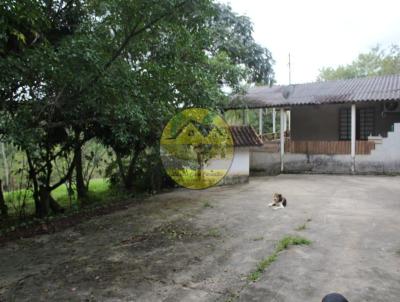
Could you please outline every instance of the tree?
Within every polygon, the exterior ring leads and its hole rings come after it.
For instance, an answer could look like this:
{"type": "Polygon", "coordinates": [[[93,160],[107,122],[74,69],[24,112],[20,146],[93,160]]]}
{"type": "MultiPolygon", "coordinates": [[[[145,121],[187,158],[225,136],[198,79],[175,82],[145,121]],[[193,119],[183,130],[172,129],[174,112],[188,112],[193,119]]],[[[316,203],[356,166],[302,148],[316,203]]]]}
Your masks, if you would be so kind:
{"type": "Polygon", "coordinates": [[[3,194],[2,181],[0,178],[0,217],[3,218],[7,218],[8,216],[8,208],[5,202],[4,196],[3,194]]]}
{"type": "Polygon", "coordinates": [[[208,0],[112,0],[108,1],[58,0],[35,0],[19,1],[7,0],[0,5],[5,31],[0,37],[0,74],[0,140],[6,142],[11,142],[26,154],[29,168],[29,176],[38,216],[46,216],[50,210],[56,212],[63,211],[51,196],[53,190],[71,178],[74,172],[79,195],[84,198],[86,191],[82,173],[82,145],[95,138],[115,151],[121,177],[127,189],[132,189],[138,176],[151,170],[139,161],[144,153],[158,152],[159,139],[163,126],[174,113],[182,108],[198,106],[214,108],[227,99],[221,88],[227,85],[237,89],[243,81],[270,81],[272,72],[270,55],[268,51],[258,46],[251,37],[251,30],[249,21],[232,13],[228,7],[223,7],[208,0]],[[53,172],[55,162],[67,157],[73,154],[64,174],[57,178],[53,172]],[[223,41],[229,38],[236,39],[237,49],[223,41]],[[230,18],[219,18],[222,12],[230,18]]]}
{"type": "MultiPolygon", "coordinates": [[[[237,91],[243,82],[271,83],[273,78],[272,61],[269,51],[256,44],[252,36],[252,26],[248,18],[239,16],[232,12],[230,7],[209,2],[194,1],[185,10],[171,18],[164,19],[158,25],[142,36],[144,43],[139,42],[126,48],[126,59],[138,72],[131,76],[135,86],[135,92],[129,99],[114,107],[109,113],[113,118],[105,117],[99,129],[99,134],[105,144],[113,148],[117,156],[118,172],[126,189],[131,191],[135,182],[135,175],[152,170],[151,167],[143,167],[138,160],[142,152],[159,152],[159,140],[163,127],[176,112],[188,107],[205,107],[217,109],[227,98],[222,89],[226,85],[237,91]],[[139,60],[146,56],[146,60],[139,60]]],[[[117,6],[121,10],[118,15],[123,16],[127,11],[117,6]]],[[[158,160],[155,165],[161,165],[158,160]]]]}
{"type": "Polygon", "coordinates": [[[371,76],[385,75],[396,74],[400,73],[400,45],[393,45],[387,49],[383,49],[378,45],[370,50],[369,52],[360,54],[351,64],[345,65],[341,65],[336,68],[328,67],[324,67],[320,69],[320,73],[317,79],[319,81],[347,79],[371,76]]]}

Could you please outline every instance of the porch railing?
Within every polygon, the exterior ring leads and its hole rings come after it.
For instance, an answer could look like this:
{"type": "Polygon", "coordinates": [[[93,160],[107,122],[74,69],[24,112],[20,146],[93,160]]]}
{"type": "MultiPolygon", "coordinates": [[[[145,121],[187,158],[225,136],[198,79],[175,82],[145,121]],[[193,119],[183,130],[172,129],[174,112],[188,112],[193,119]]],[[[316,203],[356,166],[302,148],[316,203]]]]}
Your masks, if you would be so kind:
{"type": "MultiPolygon", "coordinates": [[[[351,141],[294,141],[290,140],[285,143],[285,152],[291,153],[312,154],[326,154],[330,155],[341,154],[351,154],[351,141]]],[[[369,141],[356,141],[356,154],[363,155],[370,154],[375,147],[375,142],[369,141]]]]}

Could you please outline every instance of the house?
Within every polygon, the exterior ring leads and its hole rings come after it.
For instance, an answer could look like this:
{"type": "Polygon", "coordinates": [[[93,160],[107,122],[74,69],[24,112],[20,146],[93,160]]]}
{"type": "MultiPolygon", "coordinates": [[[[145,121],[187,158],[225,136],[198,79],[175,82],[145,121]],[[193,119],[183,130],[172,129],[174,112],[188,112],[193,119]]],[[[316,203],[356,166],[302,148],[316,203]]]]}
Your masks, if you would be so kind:
{"type": "Polygon", "coordinates": [[[221,184],[230,184],[243,183],[248,182],[250,173],[250,148],[255,147],[259,147],[263,145],[262,141],[255,131],[251,126],[229,126],[232,136],[234,144],[234,154],[232,162],[228,171],[221,184]]]}
{"type": "Polygon", "coordinates": [[[264,146],[252,149],[250,156],[251,171],[271,174],[287,172],[382,174],[400,174],[400,74],[374,77],[311,83],[283,86],[263,86],[250,88],[247,94],[234,97],[226,109],[231,110],[258,110],[260,119],[260,135],[262,135],[262,121],[268,109],[272,109],[273,121],[276,110],[280,110],[280,131],[278,140],[274,140],[275,135],[269,136],[272,140],[264,139],[264,146]]]}

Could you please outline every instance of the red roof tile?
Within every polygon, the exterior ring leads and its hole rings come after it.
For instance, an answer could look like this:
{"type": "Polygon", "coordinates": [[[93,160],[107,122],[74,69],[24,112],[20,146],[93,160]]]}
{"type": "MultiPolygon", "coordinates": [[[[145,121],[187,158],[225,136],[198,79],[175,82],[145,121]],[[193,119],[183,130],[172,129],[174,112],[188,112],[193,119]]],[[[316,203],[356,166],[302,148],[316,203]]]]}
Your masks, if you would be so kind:
{"type": "Polygon", "coordinates": [[[255,131],[251,126],[231,126],[228,128],[230,128],[234,143],[234,146],[238,147],[251,146],[260,146],[264,144],[255,131]]]}

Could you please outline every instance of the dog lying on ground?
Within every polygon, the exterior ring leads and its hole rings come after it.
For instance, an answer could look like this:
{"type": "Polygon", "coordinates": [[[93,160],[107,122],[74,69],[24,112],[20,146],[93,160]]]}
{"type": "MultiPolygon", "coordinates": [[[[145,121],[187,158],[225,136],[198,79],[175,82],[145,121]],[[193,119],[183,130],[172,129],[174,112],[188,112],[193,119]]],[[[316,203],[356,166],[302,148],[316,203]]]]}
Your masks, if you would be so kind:
{"type": "Polygon", "coordinates": [[[281,195],[283,194],[275,193],[273,195],[273,202],[267,205],[274,208],[275,209],[283,208],[287,206],[287,202],[286,198],[285,198],[281,195]]]}

